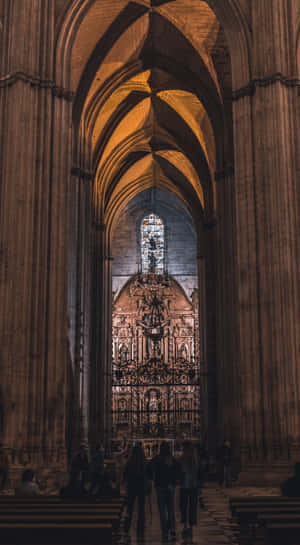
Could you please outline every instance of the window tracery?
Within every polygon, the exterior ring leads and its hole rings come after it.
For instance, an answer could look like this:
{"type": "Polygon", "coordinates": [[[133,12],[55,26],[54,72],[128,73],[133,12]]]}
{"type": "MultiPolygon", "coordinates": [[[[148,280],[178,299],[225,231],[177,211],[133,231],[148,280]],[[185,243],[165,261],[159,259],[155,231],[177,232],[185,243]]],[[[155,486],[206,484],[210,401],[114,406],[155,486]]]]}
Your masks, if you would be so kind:
{"type": "Polygon", "coordinates": [[[165,252],[165,234],[164,225],[160,217],[156,213],[151,213],[143,219],[141,226],[141,251],[142,273],[150,273],[161,274],[164,272],[165,252]]]}

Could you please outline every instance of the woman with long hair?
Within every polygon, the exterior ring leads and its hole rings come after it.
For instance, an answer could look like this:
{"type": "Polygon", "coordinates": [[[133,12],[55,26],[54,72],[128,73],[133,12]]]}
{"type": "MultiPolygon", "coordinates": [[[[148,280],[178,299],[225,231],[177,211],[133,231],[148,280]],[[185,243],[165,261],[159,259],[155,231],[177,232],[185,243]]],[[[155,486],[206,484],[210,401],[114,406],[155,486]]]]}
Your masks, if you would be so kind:
{"type": "Polygon", "coordinates": [[[183,452],[181,460],[181,470],[180,503],[181,521],[184,527],[183,530],[183,534],[192,536],[193,528],[197,523],[197,506],[198,490],[201,485],[201,467],[198,460],[196,450],[194,446],[190,441],[183,444],[183,452]]]}
{"type": "Polygon", "coordinates": [[[138,511],[137,534],[140,539],[144,536],[145,522],[145,497],[147,473],[147,465],[142,444],[138,443],[133,448],[124,469],[124,473],[123,476],[127,486],[127,516],[125,520],[125,532],[129,534],[136,497],[138,500],[138,511]]]}

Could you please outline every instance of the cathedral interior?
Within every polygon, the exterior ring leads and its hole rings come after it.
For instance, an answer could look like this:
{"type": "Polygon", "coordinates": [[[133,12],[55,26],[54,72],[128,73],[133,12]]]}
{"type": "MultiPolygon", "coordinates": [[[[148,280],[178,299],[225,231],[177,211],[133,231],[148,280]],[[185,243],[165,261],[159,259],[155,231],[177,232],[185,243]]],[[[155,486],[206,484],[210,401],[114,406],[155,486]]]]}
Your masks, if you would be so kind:
{"type": "Polygon", "coordinates": [[[70,459],[82,443],[91,446],[101,442],[109,453],[123,441],[142,440],[148,457],[160,441],[168,439],[175,449],[186,439],[204,444],[213,460],[218,445],[228,438],[232,446],[234,468],[239,484],[278,483],[300,459],[300,237],[299,190],[300,160],[300,4],[296,0],[4,0],[0,1],[0,171],[0,338],[0,442],[9,460],[9,479],[13,484],[24,468],[31,467],[59,483],[65,477],[70,459]]]}

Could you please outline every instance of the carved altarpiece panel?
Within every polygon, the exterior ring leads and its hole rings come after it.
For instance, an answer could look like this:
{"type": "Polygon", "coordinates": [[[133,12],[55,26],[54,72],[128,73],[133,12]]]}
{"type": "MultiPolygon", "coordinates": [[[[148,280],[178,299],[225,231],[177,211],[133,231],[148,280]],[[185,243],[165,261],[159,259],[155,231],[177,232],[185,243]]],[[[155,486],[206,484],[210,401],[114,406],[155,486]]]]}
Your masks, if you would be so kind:
{"type": "Polygon", "coordinates": [[[199,439],[201,428],[199,341],[198,294],[194,294],[191,302],[178,283],[171,276],[148,273],[136,275],[127,283],[114,303],[113,322],[113,436],[120,439],[125,436],[131,439],[155,437],[182,438],[186,437],[199,439]]]}

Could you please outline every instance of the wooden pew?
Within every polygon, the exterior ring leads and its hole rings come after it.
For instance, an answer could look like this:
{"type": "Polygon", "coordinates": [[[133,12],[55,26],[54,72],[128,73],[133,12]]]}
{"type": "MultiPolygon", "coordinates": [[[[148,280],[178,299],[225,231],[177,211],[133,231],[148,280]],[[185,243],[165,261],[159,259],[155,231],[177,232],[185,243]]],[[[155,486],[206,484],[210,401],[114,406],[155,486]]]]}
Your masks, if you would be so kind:
{"type": "MultiPolygon", "coordinates": [[[[3,503],[26,502],[30,501],[31,502],[36,502],[57,503],[61,503],[67,501],[67,498],[63,499],[59,496],[42,496],[44,495],[30,497],[8,496],[0,495],[0,505],[3,503]]],[[[83,503],[100,503],[104,502],[115,503],[124,503],[125,497],[109,497],[105,496],[97,498],[93,498],[88,496],[86,498],[82,498],[79,500],[83,503]]]]}
{"type": "Polygon", "coordinates": [[[284,534],[284,530],[288,530],[289,539],[293,540],[289,542],[293,545],[300,545],[300,533],[297,533],[296,529],[300,527],[300,509],[298,513],[279,513],[259,514],[257,518],[259,525],[258,524],[259,531],[257,534],[258,537],[263,536],[263,542],[269,542],[271,545],[278,544],[278,537],[275,530],[276,527],[279,535],[279,532],[282,538],[281,545],[288,545],[284,534]]]}
{"type": "Polygon", "coordinates": [[[300,505],[300,498],[292,498],[280,496],[272,496],[268,497],[260,497],[256,498],[252,497],[244,498],[230,498],[230,505],[232,513],[234,514],[236,509],[244,507],[246,508],[252,506],[260,506],[283,505],[287,504],[296,505],[300,505]]]}
{"type": "Polygon", "coordinates": [[[80,512],[78,511],[87,512],[91,512],[95,513],[99,512],[112,512],[121,513],[123,508],[120,506],[111,506],[107,505],[101,506],[75,504],[59,505],[55,506],[43,505],[6,505],[0,507],[0,514],[4,512],[13,511],[24,511],[47,512],[47,511],[54,512],[65,511],[80,512]]]}
{"type": "Polygon", "coordinates": [[[32,523],[34,524],[18,522],[10,523],[0,522],[0,543],[7,545],[101,545],[107,545],[112,543],[112,527],[110,524],[98,523],[79,523],[73,522],[69,524],[61,523],[32,523]]]}
{"type": "Polygon", "coordinates": [[[89,501],[62,499],[58,497],[36,497],[32,498],[2,497],[0,503],[0,543],[10,544],[29,543],[43,545],[60,543],[80,544],[91,545],[95,543],[107,545],[112,542],[112,535],[118,531],[120,525],[121,515],[124,504],[124,498],[103,498],[99,501],[89,501]],[[88,531],[87,540],[82,535],[82,528],[88,531]],[[71,529],[77,527],[79,535],[71,529]],[[33,532],[33,538],[30,542],[30,532],[33,532]],[[59,534],[58,528],[61,528],[63,533],[59,534]]]}
{"type": "Polygon", "coordinates": [[[300,545],[300,522],[287,522],[289,523],[281,522],[276,522],[274,523],[266,523],[264,530],[264,543],[267,545],[300,545]]]}
{"type": "Polygon", "coordinates": [[[300,521],[300,503],[299,498],[287,498],[279,497],[260,498],[262,497],[254,498],[240,498],[230,501],[233,516],[238,520],[240,532],[239,541],[241,545],[246,545],[263,544],[266,534],[264,528],[275,519],[277,521],[281,521],[285,523],[292,522],[296,520],[300,521]]]}
{"type": "Polygon", "coordinates": [[[2,523],[20,523],[27,524],[46,523],[61,524],[84,523],[97,523],[110,524],[115,532],[120,527],[120,516],[113,514],[93,514],[79,513],[66,515],[65,513],[41,514],[33,514],[15,513],[11,514],[0,515],[0,527],[2,523]]]}

